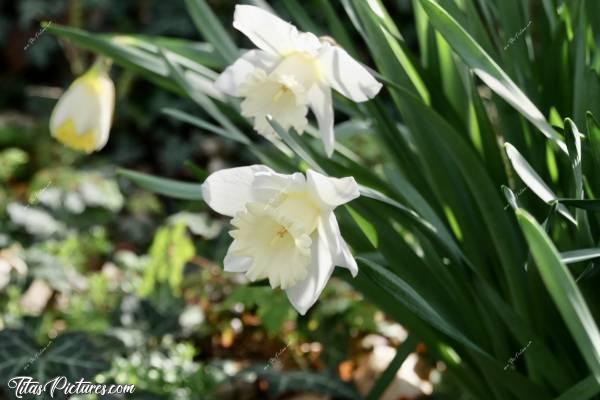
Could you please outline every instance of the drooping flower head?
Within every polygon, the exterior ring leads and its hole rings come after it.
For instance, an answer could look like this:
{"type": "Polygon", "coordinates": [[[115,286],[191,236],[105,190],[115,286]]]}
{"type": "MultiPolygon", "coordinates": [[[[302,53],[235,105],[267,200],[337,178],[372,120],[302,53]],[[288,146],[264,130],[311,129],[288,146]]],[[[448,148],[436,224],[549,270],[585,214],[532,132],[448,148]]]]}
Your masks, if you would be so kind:
{"type": "Polygon", "coordinates": [[[358,271],[357,265],[341,235],[333,209],[360,196],[358,186],[352,177],[338,179],[325,176],[310,170],[304,175],[300,173],[290,175],[278,174],[262,164],[218,171],[209,176],[202,187],[204,201],[216,212],[232,217],[231,223],[234,229],[229,233],[234,239],[224,260],[224,269],[229,272],[244,272],[250,280],[268,279],[272,288],[280,287],[285,290],[292,305],[303,315],[315,303],[332,273],[336,265],[349,269],[354,277],[358,271]]]}
{"type": "Polygon", "coordinates": [[[74,81],[57,103],[50,118],[50,131],[52,136],[70,148],[88,153],[99,150],[104,147],[108,140],[110,128],[114,111],[115,95],[114,84],[108,75],[106,61],[101,59],[96,62],[88,71],[74,81]]]}
{"type": "Polygon", "coordinates": [[[316,117],[327,154],[332,155],[334,147],[334,117],[331,88],[356,102],[362,102],[373,98],[383,86],[360,64],[351,57],[346,51],[327,40],[321,40],[312,33],[299,32],[296,27],[255,6],[238,5],[235,10],[233,26],[249,38],[260,49],[248,51],[223,72],[216,81],[216,86],[227,94],[242,98],[241,111],[243,115],[254,119],[254,128],[264,136],[273,137],[275,133],[267,119],[272,118],[285,129],[293,128],[301,134],[308,124],[306,117],[309,107],[316,117]]]}

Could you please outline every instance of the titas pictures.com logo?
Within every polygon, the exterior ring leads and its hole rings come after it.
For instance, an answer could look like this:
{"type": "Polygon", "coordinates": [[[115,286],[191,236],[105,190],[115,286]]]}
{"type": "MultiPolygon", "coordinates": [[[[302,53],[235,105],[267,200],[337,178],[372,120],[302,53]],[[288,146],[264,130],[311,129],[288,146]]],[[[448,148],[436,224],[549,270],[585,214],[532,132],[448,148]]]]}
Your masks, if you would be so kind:
{"type": "Polygon", "coordinates": [[[69,382],[65,376],[60,376],[43,383],[36,381],[31,377],[27,376],[19,376],[10,379],[7,383],[9,390],[13,391],[16,398],[31,398],[31,396],[42,396],[42,394],[47,394],[53,399],[58,393],[62,393],[64,396],[68,396],[82,394],[94,394],[98,395],[117,394],[132,394],[135,390],[135,385],[123,385],[113,384],[109,385],[101,384],[97,384],[87,381],[82,378],[74,383],[69,382]]]}

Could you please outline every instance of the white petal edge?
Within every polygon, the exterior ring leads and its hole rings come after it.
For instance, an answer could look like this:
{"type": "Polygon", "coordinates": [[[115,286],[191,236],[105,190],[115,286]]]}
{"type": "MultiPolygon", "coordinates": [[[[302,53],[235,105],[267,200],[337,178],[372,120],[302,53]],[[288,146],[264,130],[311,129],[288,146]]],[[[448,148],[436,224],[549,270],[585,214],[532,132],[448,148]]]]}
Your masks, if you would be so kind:
{"type": "Polygon", "coordinates": [[[249,50],[231,65],[224,70],[218,77],[215,82],[215,87],[220,91],[231,96],[239,97],[239,85],[246,81],[248,75],[257,68],[263,69],[268,74],[278,61],[278,57],[261,50],[249,50]]]}
{"type": "Polygon", "coordinates": [[[115,107],[115,87],[113,81],[107,76],[100,76],[101,81],[102,93],[100,97],[100,105],[99,120],[98,135],[96,139],[96,150],[102,149],[108,141],[115,107]]]}
{"type": "MultiPolygon", "coordinates": [[[[292,305],[301,315],[305,315],[308,310],[315,304],[332,274],[334,267],[331,251],[326,236],[317,234],[313,242],[311,260],[309,267],[308,275],[306,279],[291,287],[286,290],[287,297],[292,305]]],[[[317,231],[321,231],[322,220],[317,231]]]]}
{"type": "Polygon", "coordinates": [[[259,48],[271,54],[284,56],[295,51],[316,51],[321,45],[317,37],[309,33],[300,33],[295,26],[281,19],[275,15],[256,6],[244,5],[236,5],[233,26],[247,37],[259,48]]]}
{"type": "Polygon", "coordinates": [[[337,221],[335,214],[329,211],[328,215],[322,215],[323,224],[322,230],[318,235],[324,235],[327,239],[332,255],[334,265],[348,269],[354,278],[358,273],[358,265],[349,248],[342,236],[337,221]]]}
{"type": "Polygon", "coordinates": [[[340,205],[347,203],[360,196],[359,188],[353,177],[337,178],[328,177],[319,173],[309,169],[306,174],[309,189],[314,198],[320,203],[323,208],[330,210],[340,205]]]}
{"type": "Polygon", "coordinates": [[[325,87],[321,85],[314,85],[309,94],[309,104],[312,111],[316,118],[321,136],[327,156],[331,157],[334,151],[335,142],[334,127],[334,114],[331,90],[329,87],[325,87]]]}
{"type": "Polygon", "coordinates": [[[276,196],[280,194],[292,191],[303,191],[306,187],[306,178],[302,173],[282,174],[270,171],[272,172],[261,172],[256,174],[253,186],[253,194],[256,201],[262,202],[267,204],[276,199],[276,196]]]}
{"type": "Polygon", "coordinates": [[[337,91],[346,97],[356,102],[363,102],[375,97],[383,86],[370,74],[368,70],[355,60],[341,47],[324,44],[319,53],[319,59],[321,68],[325,82],[337,91]]]}
{"type": "Polygon", "coordinates": [[[264,172],[273,172],[271,169],[263,165],[254,165],[250,166],[240,167],[220,170],[211,174],[202,185],[202,191],[203,199],[209,207],[220,214],[232,217],[239,211],[243,210],[246,203],[252,200],[252,184],[257,173],[264,172]]]}
{"type": "Polygon", "coordinates": [[[224,264],[224,271],[228,272],[241,273],[246,272],[250,268],[252,264],[252,260],[250,257],[246,257],[231,255],[228,250],[223,262],[224,264]]]}

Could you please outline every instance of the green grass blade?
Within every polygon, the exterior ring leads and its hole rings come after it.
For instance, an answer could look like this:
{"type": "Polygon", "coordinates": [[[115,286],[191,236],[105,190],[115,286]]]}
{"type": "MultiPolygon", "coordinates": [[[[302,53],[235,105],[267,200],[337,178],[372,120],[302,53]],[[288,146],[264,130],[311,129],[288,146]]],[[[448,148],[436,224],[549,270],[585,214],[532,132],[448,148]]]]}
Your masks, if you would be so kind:
{"type": "Polygon", "coordinates": [[[378,247],[378,233],[374,226],[365,218],[359,213],[349,206],[345,206],[354,221],[358,226],[374,249],[378,247]]]}
{"type": "Polygon", "coordinates": [[[509,103],[534,125],[548,138],[555,142],[563,151],[567,153],[566,145],[546,120],[544,116],[525,94],[469,34],[438,4],[431,0],[419,0],[428,15],[432,24],[445,38],[454,50],[473,71],[483,81],[497,94],[509,103]]]}
{"type": "Polygon", "coordinates": [[[530,214],[520,208],[516,214],[530,248],[533,257],[539,269],[541,276],[572,336],[595,379],[600,383],[600,333],[585,301],[567,267],[561,262],[560,255],[546,233],[530,214]]]}
{"type": "Polygon", "coordinates": [[[202,119],[195,116],[179,110],[171,108],[163,108],[161,112],[171,117],[197,127],[201,129],[206,130],[231,140],[233,140],[243,144],[247,144],[250,143],[246,140],[242,140],[237,136],[232,134],[225,129],[219,126],[209,123],[202,119]]]}
{"type": "MultiPolygon", "coordinates": [[[[582,164],[582,136],[574,122],[567,117],[564,122],[566,142],[568,147],[574,184],[574,199],[584,200],[584,186],[582,164]]],[[[594,246],[594,241],[592,235],[588,218],[587,211],[578,207],[575,214],[578,227],[577,233],[581,241],[581,246],[594,246]]]]}
{"type": "Polygon", "coordinates": [[[217,50],[228,64],[233,62],[239,55],[239,50],[210,7],[205,0],[186,0],[186,4],[190,15],[197,28],[209,42],[213,44],[217,50]]]}
{"type": "Polygon", "coordinates": [[[600,123],[598,123],[591,112],[587,112],[586,115],[587,139],[590,157],[589,158],[590,162],[588,168],[586,168],[587,176],[590,182],[592,189],[596,194],[600,193],[600,123]]]}
{"type": "Polygon", "coordinates": [[[250,143],[249,139],[234,125],[206,94],[199,90],[191,84],[181,69],[172,59],[172,54],[166,50],[160,49],[160,53],[162,56],[168,67],[170,75],[191,99],[201,107],[214,119],[221,124],[223,128],[230,132],[230,136],[236,136],[235,140],[246,144],[250,143]]]}
{"type": "Polygon", "coordinates": [[[184,39],[161,36],[152,36],[140,34],[129,35],[117,34],[103,34],[99,37],[110,40],[117,38],[124,42],[131,40],[133,44],[140,43],[144,43],[146,48],[158,55],[157,47],[162,47],[209,68],[220,70],[224,68],[225,64],[217,52],[212,44],[204,42],[197,42],[184,39]],[[155,44],[154,48],[150,48],[149,44],[155,44]]]}
{"type": "Polygon", "coordinates": [[[589,199],[584,200],[572,199],[559,199],[561,198],[555,200],[563,205],[575,207],[575,208],[588,210],[593,211],[600,211],[600,199],[589,199]]]}
{"type": "Polygon", "coordinates": [[[92,34],[76,28],[65,27],[58,25],[52,24],[46,29],[50,32],[55,35],[69,40],[76,45],[94,52],[110,58],[117,64],[136,72],[152,82],[162,87],[178,93],[183,94],[181,90],[169,77],[168,69],[166,65],[159,55],[149,53],[135,46],[136,42],[141,43],[140,39],[136,39],[127,36],[123,37],[116,35],[109,39],[92,34]]]}
{"type": "Polygon", "coordinates": [[[143,188],[151,191],[157,193],[173,198],[189,200],[202,200],[201,184],[181,182],[169,179],[157,177],[147,174],[125,169],[119,169],[117,173],[131,180],[143,188]]]}
{"type": "Polygon", "coordinates": [[[571,119],[567,118],[564,123],[566,140],[574,178],[575,186],[575,193],[573,197],[577,199],[583,199],[584,194],[583,190],[582,161],[582,157],[581,136],[575,124],[571,119]]]}
{"type": "Polygon", "coordinates": [[[270,124],[287,146],[293,150],[295,154],[299,156],[304,161],[309,165],[309,167],[318,172],[324,173],[323,169],[313,157],[308,148],[302,141],[299,136],[293,128],[289,131],[282,128],[280,124],[273,120],[268,120],[270,124]]]}
{"type": "Polygon", "coordinates": [[[414,335],[409,335],[396,351],[395,356],[375,383],[365,398],[367,400],[379,400],[387,388],[394,378],[399,369],[406,358],[415,348],[417,341],[414,335]]]}
{"type": "Polygon", "coordinates": [[[322,29],[319,25],[308,15],[306,7],[302,5],[296,0],[283,0],[282,2],[283,6],[287,9],[287,13],[291,16],[293,16],[295,22],[297,22],[297,26],[301,29],[319,36],[323,34],[322,29]]]}
{"type": "Polygon", "coordinates": [[[327,20],[332,34],[337,43],[338,43],[347,51],[352,55],[356,57],[357,52],[353,42],[347,31],[344,23],[345,21],[340,20],[332,4],[329,0],[319,0],[319,4],[322,8],[324,15],[327,20]]]}
{"type": "MultiPolygon", "coordinates": [[[[511,163],[516,173],[532,192],[536,194],[540,199],[549,204],[557,200],[557,196],[542,179],[533,168],[514,146],[509,143],[505,143],[506,152],[511,163]]],[[[560,204],[558,210],[562,215],[574,224],[576,224],[576,220],[567,209],[564,205],[560,204]]]]}
{"type": "Polygon", "coordinates": [[[600,385],[594,376],[589,376],[572,387],[555,399],[556,400],[587,400],[600,393],[600,385]]]}
{"type": "Polygon", "coordinates": [[[589,260],[594,259],[600,257],[600,248],[590,248],[588,249],[582,249],[564,252],[560,253],[561,261],[565,264],[575,263],[589,260]]]}
{"type": "Polygon", "coordinates": [[[479,360],[487,365],[487,373],[496,377],[497,381],[521,399],[546,398],[545,394],[540,390],[538,386],[515,373],[508,373],[503,370],[503,364],[493,358],[486,352],[454,326],[443,318],[427,301],[408,284],[392,272],[380,265],[370,260],[363,258],[356,258],[360,265],[359,270],[365,273],[370,280],[404,306],[428,324],[471,350],[479,360]]]}
{"type": "Polygon", "coordinates": [[[462,332],[447,321],[418,293],[409,285],[398,276],[382,266],[370,260],[358,257],[358,260],[361,265],[360,270],[364,272],[370,279],[383,289],[389,292],[395,299],[403,304],[420,318],[442,332],[470,348],[483,352],[478,346],[465,336],[462,332]]]}
{"type": "Polygon", "coordinates": [[[365,2],[361,0],[353,0],[353,8],[359,16],[364,26],[364,31],[365,39],[374,58],[381,70],[381,72],[388,80],[398,84],[416,94],[425,102],[429,104],[430,98],[428,90],[420,74],[414,61],[411,59],[404,43],[398,40],[398,37],[391,33],[387,28],[391,23],[387,14],[380,3],[372,2],[365,2]],[[378,15],[374,10],[382,10],[378,15]]]}

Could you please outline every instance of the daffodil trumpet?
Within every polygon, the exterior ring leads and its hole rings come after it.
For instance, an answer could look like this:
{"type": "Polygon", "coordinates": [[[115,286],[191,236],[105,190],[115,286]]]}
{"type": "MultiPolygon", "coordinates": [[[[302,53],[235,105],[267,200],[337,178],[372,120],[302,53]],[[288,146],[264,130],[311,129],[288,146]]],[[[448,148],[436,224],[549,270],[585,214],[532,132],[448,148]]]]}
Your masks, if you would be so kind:
{"type": "Polygon", "coordinates": [[[88,153],[102,149],[107,143],[113,116],[115,103],[115,87],[108,74],[110,62],[100,57],[89,70],[75,80],[59,99],[50,117],[50,129],[51,135],[66,146],[76,150],[88,153]]]}
{"type": "Polygon", "coordinates": [[[229,95],[242,98],[241,114],[254,120],[254,129],[268,138],[277,137],[268,120],[273,119],[286,129],[294,128],[299,134],[304,131],[308,123],[307,116],[309,108],[316,118],[326,152],[330,157],[334,150],[334,115],[331,88],[355,102],[364,102],[374,97],[382,86],[367,70],[344,50],[327,38],[320,39],[311,33],[299,32],[296,27],[258,7],[246,5],[236,5],[233,26],[249,38],[259,48],[247,52],[226,69],[215,82],[217,88],[229,95]]]}
{"type": "Polygon", "coordinates": [[[358,272],[357,264],[341,234],[334,212],[336,207],[351,201],[359,196],[359,190],[354,178],[348,177],[339,179],[325,176],[309,169],[306,174],[296,173],[290,175],[280,174],[263,165],[254,165],[217,171],[209,176],[202,186],[203,199],[214,211],[232,218],[230,235],[234,239],[224,259],[224,270],[230,272],[243,272],[252,281],[267,279],[271,287],[284,289],[289,300],[298,312],[304,315],[317,300],[336,266],[347,268],[354,277],[358,272]]]}

